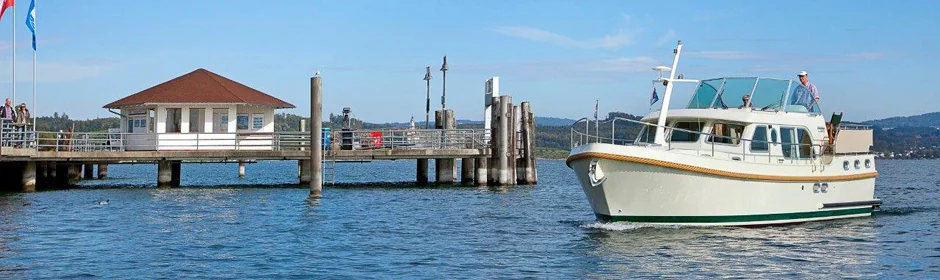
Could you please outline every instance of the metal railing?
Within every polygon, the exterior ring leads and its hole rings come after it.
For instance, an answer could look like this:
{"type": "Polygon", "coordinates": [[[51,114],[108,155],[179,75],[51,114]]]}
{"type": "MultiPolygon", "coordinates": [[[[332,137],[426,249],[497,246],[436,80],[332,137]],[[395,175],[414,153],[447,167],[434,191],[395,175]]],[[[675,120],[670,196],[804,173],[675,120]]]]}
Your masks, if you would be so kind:
{"type": "MultiPolygon", "coordinates": [[[[662,126],[665,130],[666,144],[665,149],[682,151],[691,154],[721,158],[736,161],[765,162],[770,163],[776,162],[781,163],[788,161],[795,164],[829,164],[836,150],[835,144],[828,144],[828,139],[819,139],[808,144],[804,143],[785,143],[778,141],[752,140],[742,137],[732,137],[667,126],[662,126]],[[697,136],[695,141],[673,141],[670,136],[675,130],[697,136]],[[772,146],[781,145],[782,154],[778,155],[771,152],[772,146]],[[755,144],[763,144],[766,149],[754,151],[751,147],[755,144]],[[705,136],[705,142],[708,146],[704,147],[698,142],[705,136]]],[[[637,145],[648,146],[660,146],[653,143],[654,132],[647,132],[660,126],[656,124],[616,117],[608,120],[598,121],[582,118],[571,125],[570,130],[571,148],[593,143],[600,143],[631,146],[637,145]],[[637,141],[638,136],[631,138],[618,138],[616,132],[616,121],[624,121],[640,125],[646,129],[640,129],[640,133],[646,132],[650,136],[646,141],[637,141]],[[610,125],[610,135],[601,135],[606,132],[606,125],[610,125]],[[595,133],[591,134],[592,127],[595,133]]],[[[865,129],[862,125],[848,129],[865,129]]]]}
{"type": "MultiPolygon", "coordinates": [[[[82,152],[105,151],[143,151],[152,150],[175,151],[206,150],[264,150],[285,151],[310,149],[310,132],[230,133],[165,133],[159,134],[147,133],[95,132],[34,132],[29,126],[20,128],[4,123],[0,141],[3,146],[44,151],[63,151],[82,152]]],[[[420,129],[414,130],[392,129],[371,130],[332,131],[328,134],[324,133],[323,150],[428,149],[481,149],[487,147],[485,129],[420,129]]]]}

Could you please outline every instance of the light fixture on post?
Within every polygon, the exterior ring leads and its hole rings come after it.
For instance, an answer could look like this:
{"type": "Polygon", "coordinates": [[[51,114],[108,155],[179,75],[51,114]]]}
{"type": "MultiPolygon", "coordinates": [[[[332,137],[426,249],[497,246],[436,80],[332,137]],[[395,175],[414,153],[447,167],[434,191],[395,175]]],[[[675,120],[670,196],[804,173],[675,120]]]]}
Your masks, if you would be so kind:
{"type": "Polygon", "coordinates": [[[448,70],[446,55],[443,58],[443,62],[442,66],[440,70],[441,71],[443,72],[442,91],[442,100],[441,98],[442,106],[442,110],[446,109],[446,101],[445,103],[446,97],[446,73],[448,70]]]}
{"type": "Polygon", "coordinates": [[[430,70],[430,66],[426,66],[426,73],[424,79],[422,79],[426,81],[427,92],[426,107],[426,129],[429,129],[429,121],[430,99],[430,81],[432,78],[430,70]]]}

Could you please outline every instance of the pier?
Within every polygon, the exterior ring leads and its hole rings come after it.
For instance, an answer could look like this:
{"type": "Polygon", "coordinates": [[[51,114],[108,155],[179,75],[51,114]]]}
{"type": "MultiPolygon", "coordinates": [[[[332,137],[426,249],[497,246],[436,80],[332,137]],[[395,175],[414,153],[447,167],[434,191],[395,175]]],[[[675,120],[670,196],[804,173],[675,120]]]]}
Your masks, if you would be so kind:
{"type": "MultiPolygon", "coordinates": [[[[429,184],[428,164],[433,158],[436,169],[435,179],[438,184],[512,185],[519,184],[535,184],[537,180],[534,151],[534,118],[528,102],[513,106],[511,95],[498,96],[498,78],[487,80],[485,87],[484,128],[457,129],[454,112],[448,109],[435,111],[434,129],[401,128],[320,130],[315,124],[313,130],[321,133],[298,131],[242,132],[234,116],[236,109],[170,108],[159,107],[122,109],[122,127],[105,132],[55,132],[35,131],[29,126],[20,126],[0,120],[0,184],[6,191],[31,191],[63,187],[80,180],[102,179],[108,176],[108,164],[157,164],[158,170],[155,182],[157,187],[180,187],[181,164],[239,162],[238,176],[244,176],[245,162],[268,160],[289,160],[298,162],[298,185],[311,184],[311,197],[318,196],[316,187],[333,183],[324,171],[339,161],[414,160],[416,167],[415,183],[429,184]],[[456,164],[459,158],[462,171],[458,177],[456,164]],[[189,122],[200,117],[204,123],[189,122]],[[227,127],[229,131],[218,131],[220,127],[227,127]],[[221,118],[219,112],[229,113],[221,118]],[[170,120],[163,123],[160,118],[170,120]]],[[[321,114],[321,93],[319,76],[311,79],[311,109],[321,114]]],[[[313,123],[320,124],[321,116],[315,116],[313,123]]],[[[257,113],[259,121],[266,126],[261,113],[257,113]]]]}

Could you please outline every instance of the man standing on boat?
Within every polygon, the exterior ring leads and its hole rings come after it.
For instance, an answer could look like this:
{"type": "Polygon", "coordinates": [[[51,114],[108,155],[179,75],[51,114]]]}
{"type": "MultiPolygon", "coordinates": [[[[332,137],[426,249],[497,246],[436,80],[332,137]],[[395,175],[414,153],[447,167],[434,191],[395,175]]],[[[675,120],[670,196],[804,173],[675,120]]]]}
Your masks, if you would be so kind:
{"type": "Polygon", "coordinates": [[[814,106],[820,99],[817,89],[814,84],[810,83],[808,80],[808,74],[806,71],[802,71],[798,73],[798,75],[800,81],[800,85],[794,90],[791,96],[791,104],[796,105],[801,105],[805,106],[810,112],[814,106]]]}

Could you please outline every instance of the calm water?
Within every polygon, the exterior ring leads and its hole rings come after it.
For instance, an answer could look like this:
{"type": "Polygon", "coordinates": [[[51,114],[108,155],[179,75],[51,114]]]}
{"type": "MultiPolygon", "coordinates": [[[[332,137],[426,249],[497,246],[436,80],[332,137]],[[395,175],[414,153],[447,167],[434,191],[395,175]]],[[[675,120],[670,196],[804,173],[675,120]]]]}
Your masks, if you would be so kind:
{"type": "MultiPolygon", "coordinates": [[[[155,165],[111,165],[109,180],[85,182],[83,189],[0,195],[0,278],[308,278],[330,276],[345,278],[442,278],[622,278],[652,276],[682,277],[811,278],[859,277],[866,278],[940,278],[940,176],[940,161],[880,161],[877,195],[885,201],[884,209],[873,218],[762,228],[654,228],[622,223],[606,224],[597,223],[570,170],[560,161],[540,161],[540,185],[502,188],[449,187],[445,188],[420,188],[404,186],[327,188],[322,201],[312,204],[305,201],[309,190],[295,187],[295,162],[266,162],[248,165],[248,179],[237,179],[235,165],[205,164],[183,166],[183,185],[192,186],[178,189],[155,189],[155,165]],[[99,205],[106,198],[110,204],[99,205]]],[[[413,181],[414,161],[338,164],[339,181],[413,181]]]]}

